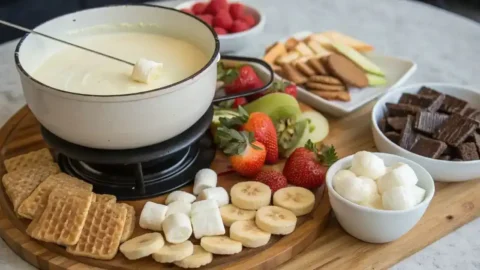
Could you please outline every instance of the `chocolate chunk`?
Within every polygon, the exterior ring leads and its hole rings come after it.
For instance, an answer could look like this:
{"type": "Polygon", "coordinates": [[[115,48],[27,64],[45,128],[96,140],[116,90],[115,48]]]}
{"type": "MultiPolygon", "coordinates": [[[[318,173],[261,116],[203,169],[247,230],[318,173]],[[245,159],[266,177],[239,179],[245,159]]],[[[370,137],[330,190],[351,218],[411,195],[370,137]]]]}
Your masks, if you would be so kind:
{"type": "Polygon", "coordinates": [[[388,131],[390,132],[386,132],[385,135],[388,139],[390,139],[393,143],[398,144],[401,135],[398,133],[394,131],[388,131]]]}
{"type": "Polygon", "coordinates": [[[462,114],[463,116],[476,121],[480,124],[480,110],[478,110],[471,108],[467,108],[462,114]]]}
{"type": "Polygon", "coordinates": [[[474,133],[473,137],[473,141],[475,144],[477,148],[478,153],[480,154],[480,133],[474,133]]]}
{"type": "Polygon", "coordinates": [[[461,116],[456,114],[454,114],[448,118],[448,120],[443,123],[434,134],[432,138],[443,141],[451,146],[457,147],[464,142],[466,138],[474,132],[478,125],[475,121],[461,116]]]}
{"type": "Polygon", "coordinates": [[[469,143],[464,143],[458,146],[458,152],[461,158],[466,161],[471,160],[476,160],[480,159],[475,143],[471,142],[467,142],[469,143]]]}
{"type": "Polygon", "coordinates": [[[422,86],[418,93],[418,94],[422,95],[435,96],[435,97],[443,94],[431,88],[424,86],[422,86]]]}
{"type": "Polygon", "coordinates": [[[451,160],[452,157],[448,155],[442,155],[437,159],[442,160],[448,160],[446,161],[451,160]]]}
{"type": "Polygon", "coordinates": [[[384,133],[387,132],[387,122],[385,118],[384,118],[380,119],[380,120],[378,124],[379,128],[383,134],[384,133]]]}
{"type": "Polygon", "coordinates": [[[461,114],[467,109],[468,103],[465,101],[461,99],[448,95],[446,95],[440,108],[439,111],[444,112],[450,114],[456,113],[461,114]]]}
{"type": "Polygon", "coordinates": [[[406,123],[401,133],[400,139],[398,145],[399,143],[399,146],[409,151],[415,142],[417,134],[414,130],[414,121],[415,117],[411,115],[409,115],[408,114],[406,123]]]}
{"type": "Polygon", "coordinates": [[[421,107],[423,109],[433,112],[437,111],[441,106],[445,98],[445,95],[432,96],[426,95],[416,95],[407,93],[403,93],[401,97],[399,103],[402,104],[408,104],[421,107]]]}
{"type": "Polygon", "coordinates": [[[405,117],[408,115],[414,115],[421,110],[421,108],[417,106],[406,104],[400,104],[386,103],[386,106],[388,110],[388,116],[391,117],[405,117]]]}
{"type": "Polygon", "coordinates": [[[449,117],[448,115],[433,112],[422,111],[416,114],[415,126],[415,130],[423,132],[430,135],[434,133],[449,117]]]}
{"type": "Polygon", "coordinates": [[[407,121],[407,117],[388,117],[387,120],[388,125],[393,129],[399,131],[401,131],[404,127],[407,121]]]}
{"type": "Polygon", "coordinates": [[[442,154],[447,147],[446,143],[442,142],[443,141],[436,140],[419,135],[417,135],[417,137],[410,151],[419,155],[427,157],[436,159],[437,158],[442,154]]]}

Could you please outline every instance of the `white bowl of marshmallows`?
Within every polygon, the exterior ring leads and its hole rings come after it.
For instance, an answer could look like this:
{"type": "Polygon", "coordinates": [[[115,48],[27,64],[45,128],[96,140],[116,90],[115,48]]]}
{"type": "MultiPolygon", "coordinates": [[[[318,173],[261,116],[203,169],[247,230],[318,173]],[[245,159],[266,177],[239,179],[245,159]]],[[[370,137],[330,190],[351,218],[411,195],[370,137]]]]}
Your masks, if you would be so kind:
{"type": "Polygon", "coordinates": [[[326,178],[330,202],[339,223],[349,234],[363,241],[373,243],[386,243],[397,239],[412,229],[419,221],[430,203],[435,191],[434,181],[429,173],[422,167],[413,161],[391,154],[361,151],[338,161],[329,168],[326,178]]]}

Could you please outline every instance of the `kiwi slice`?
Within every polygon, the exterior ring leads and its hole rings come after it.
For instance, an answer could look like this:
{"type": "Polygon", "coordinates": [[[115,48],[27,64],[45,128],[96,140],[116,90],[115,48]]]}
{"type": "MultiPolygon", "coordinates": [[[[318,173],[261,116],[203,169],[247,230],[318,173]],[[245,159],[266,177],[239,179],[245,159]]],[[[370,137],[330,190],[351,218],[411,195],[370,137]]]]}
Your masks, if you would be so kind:
{"type": "Polygon", "coordinates": [[[288,150],[294,148],[304,136],[304,133],[308,133],[308,123],[305,119],[301,119],[297,122],[297,117],[293,116],[288,118],[282,118],[274,121],[277,133],[277,137],[279,152],[281,156],[285,157],[288,150]]]}

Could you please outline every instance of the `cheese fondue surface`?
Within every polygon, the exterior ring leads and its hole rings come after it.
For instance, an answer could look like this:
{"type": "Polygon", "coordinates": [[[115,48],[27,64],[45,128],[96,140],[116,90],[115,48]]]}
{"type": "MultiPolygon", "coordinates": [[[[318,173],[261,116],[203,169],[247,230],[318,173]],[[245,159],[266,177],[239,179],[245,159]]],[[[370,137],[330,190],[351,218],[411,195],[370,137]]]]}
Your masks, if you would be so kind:
{"type": "Polygon", "coordinates": [[[188,77],[201,69],[209,61],[205,53],[195,46],[185,41],[162,35],[144,32],[114,32],[85,36],[81,36],[68,40],[73,43],[97,51],[134,63],[142,57],[156,62],[163,63],[163,67],[160,78],[147,84],[134,81],[130,78],[133,67],[123,63],[70,46],[66,46],[51,56],[33,73],[33,77],[46,85],[62,90],[75,93],[95,95],[116,95],[136,93],[150,90],[175,83],[188,77]]]}

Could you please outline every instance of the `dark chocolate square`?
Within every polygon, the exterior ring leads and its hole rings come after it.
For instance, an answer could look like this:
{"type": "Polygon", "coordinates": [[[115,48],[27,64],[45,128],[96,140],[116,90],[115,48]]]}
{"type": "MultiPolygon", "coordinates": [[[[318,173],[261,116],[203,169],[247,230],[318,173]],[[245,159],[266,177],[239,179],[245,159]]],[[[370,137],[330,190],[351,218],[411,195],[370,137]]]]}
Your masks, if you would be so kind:
{"type": "Polygon", "coordinates": [[[441,106],[445,98],[445,95],[432,96],[426,95],[417,95],[408,93],[404,93],[401,97],[399,103],[402,104],[407,104],[421,107],[422,109],[433,112],[437,111],[441,106]]]}
{"type": "Polygon", "coordinates": [[[443,123],[434,134],[432,138],[443,141],[451,146],[457,147],[464,142],[466,138],[472,134],[478,126],[478,123],[473,120],[466,118],[456,114],[454,114],[448,118],[448,120],[443,123]]]}
{"type": "Polygon", "coordinates": [[[420,111],[422,112],[417,113],[415,123],[415,129],[422,132],[430,135],[434,133],[449,117],[449,116],[445,114],[435,113],[437,112],[420,111]]]}
{"type": "Polygon", "coordinates": [[[477,146],[472,142],[466,142],[468,143],[464,143],[458,146],[458,151],[459,155],[462,159],[466,161],[471,160],[479,160],[480,158],[477,150],[477,146]]]}
{"type": "Polygon", "coordinates": [[[410,151],[419,155],[435,159],[439,158],[447,147],[447,144],[441,141],[428,138],[424,136],[418,135],[410,151]]]}
{"type": "Polygon", "coordinates": [[[474,133],[473,137],[473,141],[475,144],[477,148],[477,150],[480,156],[480,133],[476,133],[478,132],[474,133]]]}
{"type": "Polygon", "coordinates": [[[437,159],[442,160],[446,160],[447,161],[452,159],[453,158],[449,155],[442,155],[437,159]]]}
{"type": "Polygon", "coordinates": [[[405,117],[408,115],[414,115],[421,110],[421,108],[417,106],[406,104],[402,104],[386,103],[386,106],[388,110],[388,116],[391,117],[405,117]]]}
{"type": "Polygon", "coordinates": [[[384,133],[387,132],[387,122],[385,118],[382,118],[378,123],[379,128],[383,134],[384,133]]]}
{"type": "Polygon", "coordinates": [[[387,120],[388,125],[394,130],[399,131],[401,131],[404,127],[406,123],[407,119],[407,117],[388,117],[387,120]]]}
{"type": "Polygon", "coordinates": [[[461,114],[466,110],[468,106],[468,102],[458,98],[448,95],[446,95],[440,108],[439,111],[444,112],[449,114],[458,113],[456,114],[461,114]]]}
{"type": "Polygon", "coordinates": [[[385,135],[388,139],[390,139],[393,143],[398,144],[400,139],[400,134],[394,131],[388,131],[390,132],[386,132],[385,135]]]}
{"type": "Polygon", "coordinates": [[[415,117],[411,115],[407,115],[407,121],[401,133],[400,139],[398,145],[399,143],[399,146],[409,151],[415,142],[417,134],[414,130],[414,122],[415,117]]]}
{"type": "Polygon", "coordinates": [[[418,93],[419,94],[421,95],[436,96],[442,95],[443,94],[431,88],[424,86],[422,86],[418,93]]]}

